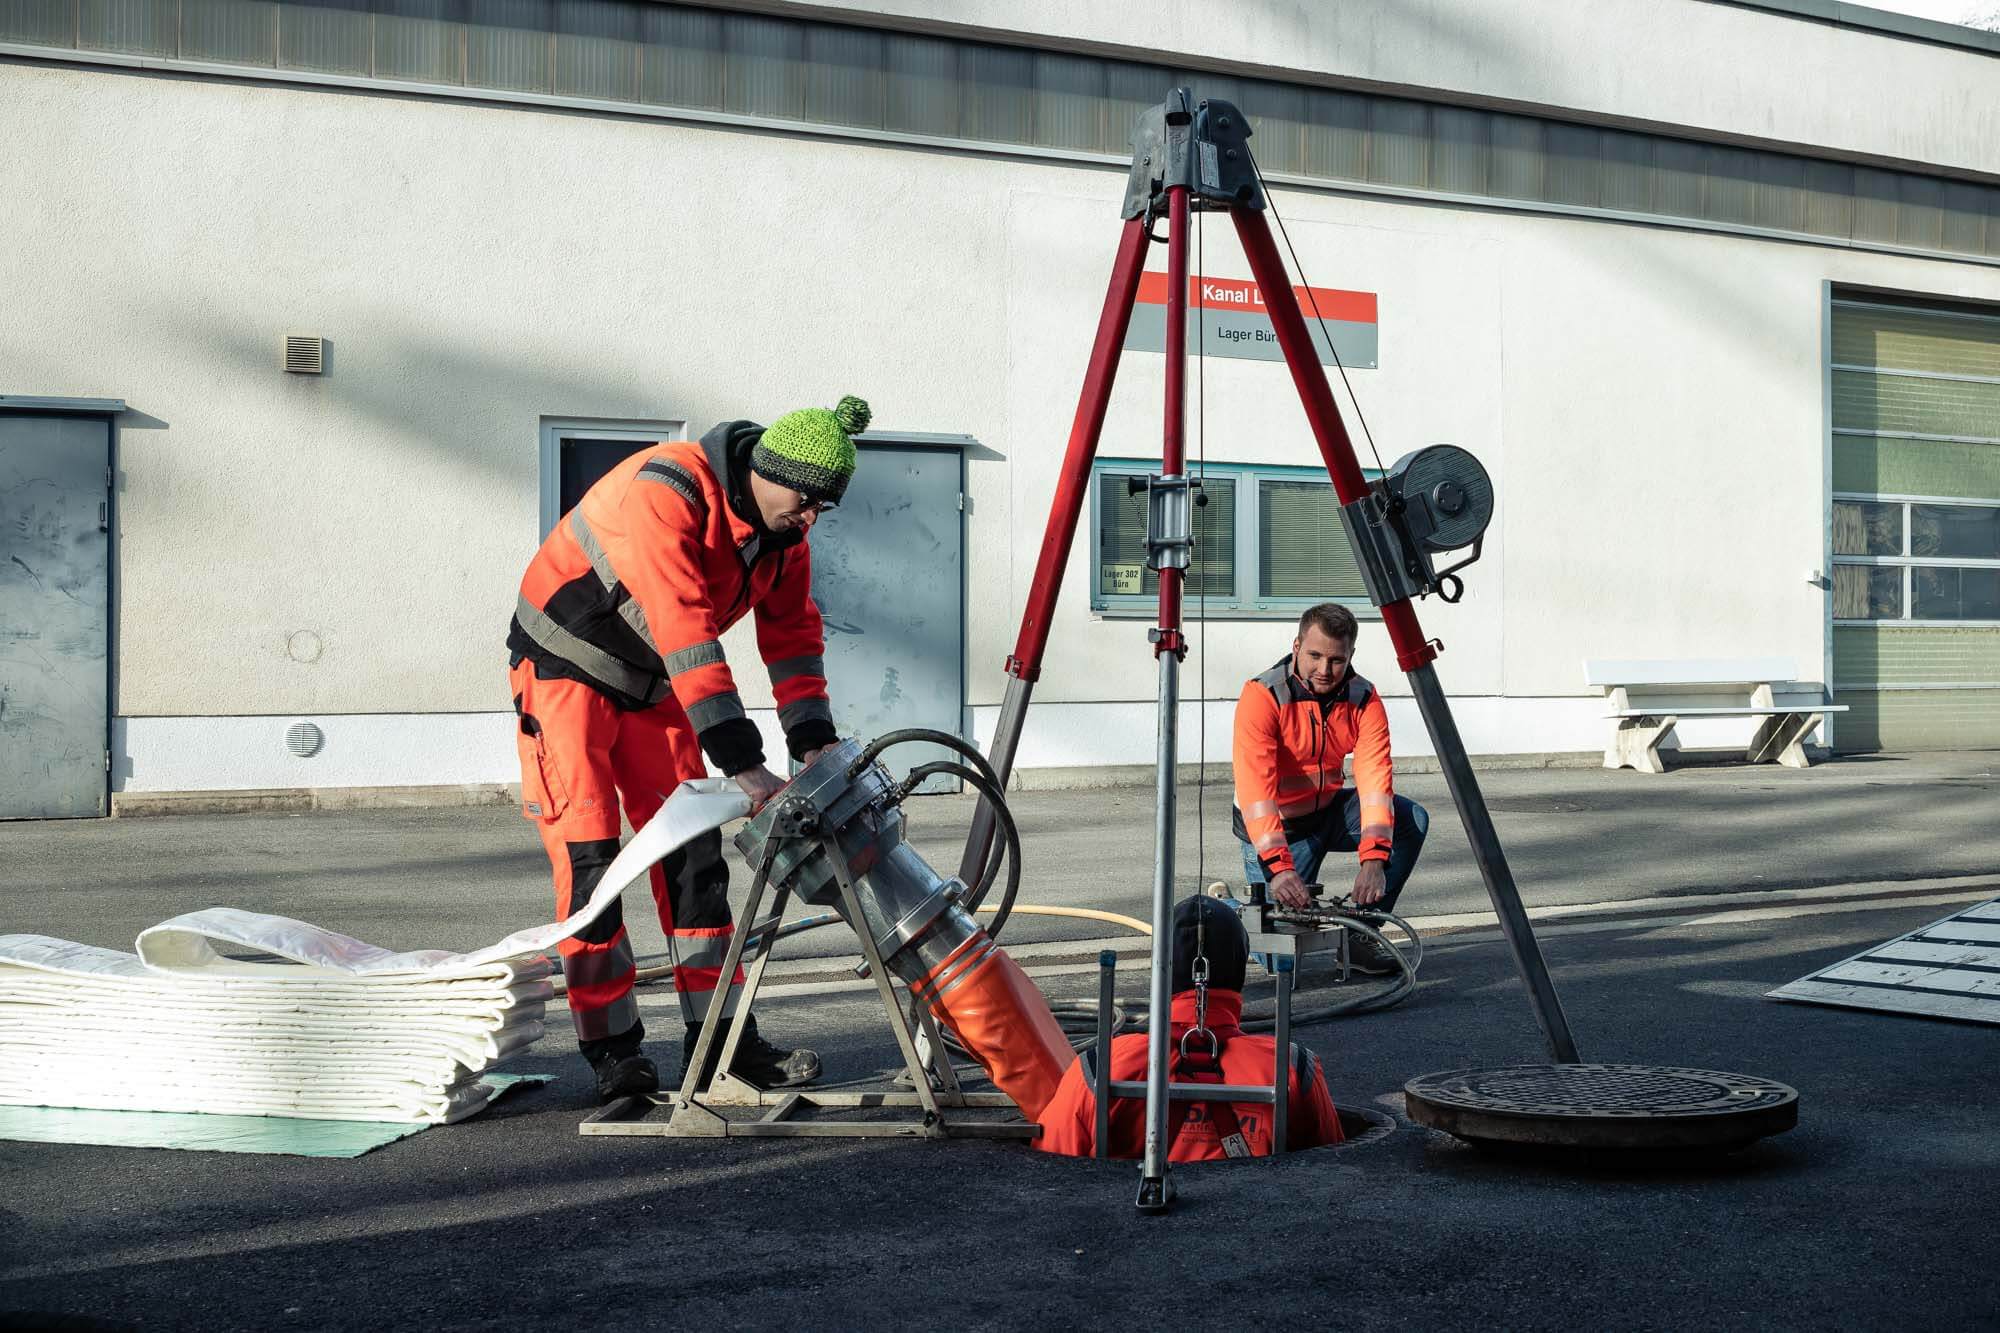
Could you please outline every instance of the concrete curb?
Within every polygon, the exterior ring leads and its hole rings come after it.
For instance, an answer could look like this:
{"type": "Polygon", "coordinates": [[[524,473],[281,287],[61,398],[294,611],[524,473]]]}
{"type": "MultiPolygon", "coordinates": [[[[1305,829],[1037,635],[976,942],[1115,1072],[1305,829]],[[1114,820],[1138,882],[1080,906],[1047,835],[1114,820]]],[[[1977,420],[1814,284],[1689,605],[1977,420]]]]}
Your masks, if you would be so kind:
{"type": "Polygon", "coordinates": [[[112,793],[111,814],[115,817],[145,817],[185,815],[293,813],[402,808],[437,808],[512,805],[518,802],[518,788],[506,783],[375,787],[345,787],[112,793]]]}

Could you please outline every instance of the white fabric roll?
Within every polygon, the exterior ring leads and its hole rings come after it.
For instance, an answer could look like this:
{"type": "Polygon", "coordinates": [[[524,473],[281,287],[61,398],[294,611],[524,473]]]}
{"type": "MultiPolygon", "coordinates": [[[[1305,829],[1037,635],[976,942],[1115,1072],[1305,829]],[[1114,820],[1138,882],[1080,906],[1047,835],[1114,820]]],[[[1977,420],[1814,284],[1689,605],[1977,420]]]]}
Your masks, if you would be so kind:
{"type": "Polygon", "coordinates": [[[478,1077],[540,1039],[553,986],[545,951],[587,927],[660,859],[694,837],[748,813],[748,801],[731,782],[707,779],[682,785],[609,865],[585,907],[565,921],[535,926],[468,954],[431,949],[396,953],[306,922],[219,906],[183,915],[143,931],[132,954],[36,935],[0,935],[0,1104],[446,1123],[474,1114],[494,1095],[478,1077]],[[222,956],[218,944],[258,950],[272,958],[247,960],[222,956]]]}

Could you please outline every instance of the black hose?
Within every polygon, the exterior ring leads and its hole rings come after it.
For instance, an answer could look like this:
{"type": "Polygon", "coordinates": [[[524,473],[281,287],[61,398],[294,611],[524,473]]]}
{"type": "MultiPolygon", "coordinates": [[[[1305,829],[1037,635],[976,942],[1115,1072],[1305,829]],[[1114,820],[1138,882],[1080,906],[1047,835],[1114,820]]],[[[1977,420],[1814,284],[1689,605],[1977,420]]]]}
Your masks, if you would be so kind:
{"type": "Polygon", "coordinates": [[[873,761],[883,752],[894,745],[917,742],[932,743],[955,751],[970,761],[994,788],[1002,788],[999,777],[985,757],[973,746],[953,734],[929,728],[906,728],[883,734],[868,745],[849,772],[855,772],[873,761]]]}
{"type": "MultiPolygon", "coordinates": [[[[946,731],[935,731],[929,727],[903,727],[898,731],[887,731],[872,741],[848,769],[848,777],[854,777],[894,745],[939,745],[969,760],[992,787],[980,787],[980,791],[999,813],[1006,811],[1006,786],[978,749],[946,731]]],[[[970,886],[970,902],[974,907],[986,899],[986,893],[1000,874],[1000,847],[995,847],[986,859],[986,869],[980,873],[980,882],[970,886]]],[[[915,784],[906,782],[906,793],[915,784]]]]}
{"type": "MultiPolygon", "coordinates": [[[[985,777],[961,765],[947,761],[934,761],[911,770],[905,781],[905,789],[912,788],[929,776],[952,773],[971,784],[993,803],[997,819],[1005,839],[1003,843],[1008,872],[1007,883],[991,923],[986,928],[988,936],[997,939],[1010,914],[1017,896],[1022,876],[1022,856],[1018,828],[1007,806],[1001,789],[985,777]]],[[[962,905],[968,913],[976,912],[990,886],[992,875],[990,870],[962,905]]],[[[996,856],[1003,847],[995,847],[996,856]]]]}

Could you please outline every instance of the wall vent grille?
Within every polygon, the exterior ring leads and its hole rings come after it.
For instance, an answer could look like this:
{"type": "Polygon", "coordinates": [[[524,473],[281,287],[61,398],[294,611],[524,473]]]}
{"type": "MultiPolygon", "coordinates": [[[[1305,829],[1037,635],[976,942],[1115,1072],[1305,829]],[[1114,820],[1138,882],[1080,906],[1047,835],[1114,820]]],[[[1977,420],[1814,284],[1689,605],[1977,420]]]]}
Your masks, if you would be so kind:
{"type": "Polygon", "coordinates": [[[284,340],[283,367],[286,372],[295,374],[320,375],[324,372],[323,341],[320,337],[308,335],[287,335],[284,340]]]}

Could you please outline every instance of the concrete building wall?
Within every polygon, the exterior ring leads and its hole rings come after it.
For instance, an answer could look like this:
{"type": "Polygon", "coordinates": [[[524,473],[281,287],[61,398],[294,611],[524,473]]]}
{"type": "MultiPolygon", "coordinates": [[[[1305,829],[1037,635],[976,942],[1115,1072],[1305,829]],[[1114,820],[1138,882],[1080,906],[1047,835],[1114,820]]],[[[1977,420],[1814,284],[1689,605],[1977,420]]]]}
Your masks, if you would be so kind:
{"type": "MultiPolygon", "coordinates": [[[[0,161],[1,392],[121,397],[115,766],[116,790],[503,782],[515,776],[501,644],[520,572],[538,537],[537,451],[543,418],[710,422],[864,394],[882,430],[968,433],[968,700],[979,736],[990,731],[1118,232],[1122,168],[930,151],[559,110],[0,62],[0,114],[20,148],[0,161]],[[279,340],[293,331],[329,339],[328,375],[281,374],[279,340]],[[308,762],[283,752],[285,724],[319,720],[328,748],[308,762]]],[[[1284,188],[1277,195],[1312,283],[1380,294],[1380,367],[1351,377],[1385,461],[1435,440],[1472,449],[1498,481],[1499,514],[1461,606],[1420,605],[1470,744],[1483,753],[1575,752],[1602,743],[1601,705],[1582,690],[1582,658],[1782,654],[1816,677],[1825,647],[1826,484],[1822,330],[1827,283],[2000,301],[2000,268],[1674,229],[1284,188]]],[[[1154,673],[1142,622],[1092,614],[1083,539],[1078,541],[1020,762],[1025,767],[1148,763],[1154,673]]],[[[1282,364],[1211,359],[1201,426],[1213,461],[1311,464],[1318,460],[1282,364]]],[[[1292,631],[1285,620],[1219,620],[1195,640],[1184,689],[1207,679],[1209,758],[1227,760],[1229,708],[1241,681],[1282,654],[1292,631]]],[[[1157,455],[1162,359],[1125,356],[1102,453],[1157,455]]],[[[1338,43],[1301,9],[1257,49],[1370,51],[1376,76],[1415,77],[1398,42],[1338,43]]],[[[1365,624],[1358,664],[1390,693],[1399,751],[1428,750],[1380,630],[1365,624]]],[[[1248,276],[1227,224],[1209,218],[1203,248],[1211,275],[1248,276]]],[[[1784,134],[1846,134],[1836,110],[1769,106],[1784,134]]],[[[1468,33],[1473,8],[1491,25],[1530,7],[1435,3],[1435,33],[1468,33]]],[[[1514,98],[1532,87],[1445,62],[1431,76],[1514,98]]],[[[749,703],[769,703],[746,633],[728,643],[749,703]]],[[[1767,23],[1770,17],[1678,0],[1700,22],[1767,23]]],[[[1111,13],[1094,5],[1036,19],[1051,34],[1111,13]]],[[[1940,133],[1916,148],[1946,162],[1971,149],[1940,133]]],[[[1191,28],[1192,7],[1170,7],[1162,50],[1191,28]]],[[[1391,6],[1349,6],[1386,33],[1391,6]]]]}

